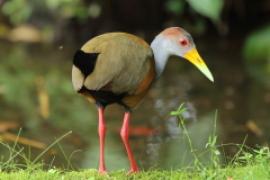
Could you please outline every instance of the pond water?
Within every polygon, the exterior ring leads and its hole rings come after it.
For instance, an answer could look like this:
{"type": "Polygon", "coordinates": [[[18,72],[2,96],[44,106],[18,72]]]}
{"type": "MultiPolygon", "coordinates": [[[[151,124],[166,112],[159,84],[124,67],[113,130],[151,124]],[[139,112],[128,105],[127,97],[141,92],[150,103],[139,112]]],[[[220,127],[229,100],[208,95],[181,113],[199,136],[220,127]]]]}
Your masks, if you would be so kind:
{"type": "MultiPolygon", "coordinates": [[[[242,42],[238,39],[221,39],[214,37],[209,39],[198,39],[197,47],[201,55],[207,63],[215,78],[215,83],[211,83],[196,69],[183,59],[172,58],[169,63],[163,75],[155,84],[139,107],[134,110],[131,122],[130,139],[132,148],[139,165],[142,169],[155,168],[169,169],[183,167],[190,164],[193,160],[187,140],[175,117],[170,116],[170,112],[178,108],[181,103],[185,103],[187,110],[185,114],[187,128],[195,150],[204,152],[208,137],[213,133],[215,118],[215,112],[218,112],[216,129],[218,137],[218,144],[242,144],[245,138],[245,144],[252,146],[268,144],[270,136],[267,132],[270,126],[269,119],[270,89],[251,77],[246,69],[247,64],[242,57],[242,42]]],[[[55,166],[69,168],[97,168],[98,158],[97,114],[95,106],[89,103],[73,91],[71,83],[71,64],[73,53],[77,48],[54,45],[28,45],[17,43],[0,42],[0,127],[7,122],[12,122],[19,125],[6,131],[0,131],[1,138],[6,132],[17,135],[21,126],[20,136],[49,145],[62,135],[72,130],[72,134],[67,136],[42,157],[48,163],[52,162],[55,166]],[[68,166],[69,162],[73,166],[68,166]]],[[[107,107],[106,115],[108,133],[106,141],[106,161],[109,170],[128,168],[128,160],[119,135],[124,110],[117,106],[107,107]]],[[[238,148],[234,145],[228,146],[220,147],[221,157],[230,156],[237,152],[238,148]]],[[[31,147],[32,159],[43,150],[31,147]]],[[[209,153],[201,153],[200,158],[205,162],[209,162],[209,153]]],[[[0,147],[1,154],[8,154],[5,147],[0,147]]]]}

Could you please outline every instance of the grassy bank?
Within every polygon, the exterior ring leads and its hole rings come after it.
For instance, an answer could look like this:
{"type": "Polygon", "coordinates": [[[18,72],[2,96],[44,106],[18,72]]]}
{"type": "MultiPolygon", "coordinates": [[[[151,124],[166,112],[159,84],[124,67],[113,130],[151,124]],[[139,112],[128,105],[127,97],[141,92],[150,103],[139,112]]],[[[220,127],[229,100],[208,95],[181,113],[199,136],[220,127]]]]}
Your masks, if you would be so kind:
{"type": "MultiPolygon", "coordinates": [[[[17,147],[17,142],[12,146],[0,142],[0,144],[9,151],[9,157],[3,158],[0,161],[0,180],[4,179],[21,180],[52,180],[56,179],[67,180],[77,180],[116,179],[141,179],[145,180],[156,179],[168,179],[172,180],[176,179],[187,180],[200,180],[198,179],[217,180],[221,179],[230,180],[266,180],[270,179],[270,151],[269,147],[260,147],[256,149],[245,146],[245,138],[242,144],[229,144],[217,145],[216,125],[217,115],[216,112],[213,124],[214,126],[214,130],[212,134],[210,134],[204,150],[202,151],[195,149],[185,125],[185,121],[182,115],[185,110],[184,104],[181,104],[177,110],[171,112],[171,115],[177,117],[179,121],[179,125],[183,131],[183,135],[186,137],[190,150],[193,155],[193,161],[191,161],[189,166],[185,167],[185,169],[169,170],[149,170],[127,175],[127,171],[113,171],[101,176],[95,169],[81,170],[71,170],[68,167],[67,170],[54,168],[53,162],[50,164],[45,164],[42,160],[42,156],[50,150],[54,146],[71,133],[70,131],[57,139],[36,157],[32,159],[26,156],[22,148],[17,147]],[[236,146],[238,150],[233,157],[221,157],[221,149],[228,145],[236,146]],[[207,163],[201,160],[202,156],[207,152],[210,160],[207,163]],[[22,160],[22,164],[18,159],[22,160]]],[[[68,157],[67,159],[68,164],[70,163],[68,157]]]]}
{"type": "Polygon", "coordinates": [[[269,163],[257,163],[255,164],[250,164],[245,166],[233,167],[228,167],[220,169],[210,169],[199,171],[186,171],[182,170],[176,171],[157,171],[159,170],[152,171],[142,172],[132,175],[126,175],[126,172],[122,171],[112,172],[106,175],[99,175],[96,170],[74,171],[68,172],[64,172],[53,169],[47,171],[37,170],[33,171],[29,170],[22,170],[14,172],[9,173],[5,172],[0,173],[0,179],[25,180],[48,180],[52,179],[73,180],[80,180],[86,179],[90,180],[101,179],[145,179],[179,179],[183,180],[198,179],[214,179],[237,180],[243,179],[250,180],[265,180],[270,179],[270,168],[269,163]]]}
{"type": "Polygon", "coordinates": [[[0,179],[7,180],[5,179],[20,180],[87,180],[110,179],[137,179],[147,180],[158,179],[173,180],[177,179],[186,180],[220,180],[266,180],[270,179],[270,151],[268,147],[264,147],[257,150],[253,149],[249,149],[249,151],[239,151],[238,155],[233,158],[232,161],[228,162],[224,166],[220,164],[216,165],[203,165],[196,163],[185,169],[173,170],[150,170],[128,175],[126,171],[113,171],[101,176],[95,169],[82,170],[76,171],[72,170],[63,170],[52,168],[47,169],[49,170],[44,170],[44,165],[34,164],[31,163],[24,168],[16,168],[16,164],[15,166],[0,170],[0,179]]]}

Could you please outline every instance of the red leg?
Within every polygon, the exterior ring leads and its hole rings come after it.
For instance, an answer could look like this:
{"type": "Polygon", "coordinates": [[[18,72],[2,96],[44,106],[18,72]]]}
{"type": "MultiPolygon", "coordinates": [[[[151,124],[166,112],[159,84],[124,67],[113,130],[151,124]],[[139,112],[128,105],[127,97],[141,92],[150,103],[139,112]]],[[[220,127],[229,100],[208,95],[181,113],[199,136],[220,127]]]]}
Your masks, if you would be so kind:
{"type": "Polygon", "coordinates": [[[127,152],[128,158],[130,162],[130,173],[134,172],[138,172],[139,170],[130,147],[129,142],[129,131],[128,133],[129,128],[130,112],[125,112],[125,113],[122,126],[120,134],[123,142],[125,146],[127,152]]]}
{"type": "Polygon", "coordinates": [[[98,128],[99,140],[100,146],[99,163],[99,172],[101,173],[105,173],[106,171],[104,156],[104,148],[105,140],[106,130],[106,126],[104,116],[104,108],[102,107],[98,107],[98,111],[99,121],[98,128]]]}

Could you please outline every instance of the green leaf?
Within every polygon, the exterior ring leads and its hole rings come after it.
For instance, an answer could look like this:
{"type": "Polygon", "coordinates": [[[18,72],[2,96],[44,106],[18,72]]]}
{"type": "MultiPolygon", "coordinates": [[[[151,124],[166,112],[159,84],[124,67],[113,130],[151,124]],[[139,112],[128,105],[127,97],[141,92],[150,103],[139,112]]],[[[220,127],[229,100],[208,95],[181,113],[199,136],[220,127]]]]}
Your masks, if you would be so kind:
{"type": "Polygon", "coordinates": [[[187,0],[187,1],[194,10],[200,14],[205,16],[209,18],[213,21],[215,22],[219,21],[221,12],[224,4],[224,0],[187,0]]]}
{"type": "Polygon", "coordinates": [[[262,29],[258,30],[250,35],[247,39],[244,46],[244,57],[247,59],[265,59],[270,58],[270,25],[268,25],[268,26],[262,29]]]}
{"type": "Polygon", "coordinates": [[[27,1],[21,0],[11,0],[4,3],[2,8],[2,12],[9,17],[11,22],[14,24],[18,24],[26,22],[30,17],[32,14],[32,8],[31,4],[27,1]]]}
{"type": "Polygon", "coordinates": [[[165,5],[167,10],[170,12],[174,13],[175,14],[179,14],[183,12],[184,10],[184,1],[182,0],[168,0],[165,5]]]}
{"type": "Polygon", "coordinates": [[[256,79],[260,82],[270,87],[269,74],[270,76],[270,25],[256,31],[249,35],[244,44],[243,53],[243,55],[246,61],[245,60],[246,67],[249,73],[252,77],[256,79]]]}

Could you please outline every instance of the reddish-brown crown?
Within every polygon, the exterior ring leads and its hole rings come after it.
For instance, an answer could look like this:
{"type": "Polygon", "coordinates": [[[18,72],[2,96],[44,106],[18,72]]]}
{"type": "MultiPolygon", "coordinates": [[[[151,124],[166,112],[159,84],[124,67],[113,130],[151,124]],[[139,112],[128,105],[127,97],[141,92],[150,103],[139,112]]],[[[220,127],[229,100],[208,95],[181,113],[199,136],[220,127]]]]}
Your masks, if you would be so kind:
{"type": "Polygon", "coordinates": [[[182,34],[181,28],[177,27],[171,27],[166,29],[160,34],[164,34],[163,35],[168,37],[169,36],[176,36],[182,34]]]}

